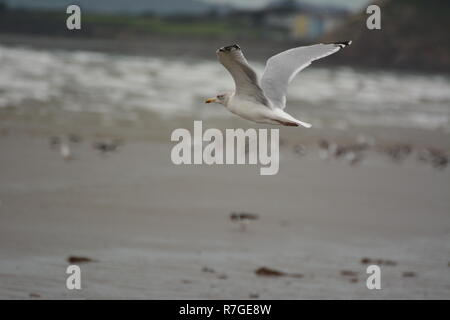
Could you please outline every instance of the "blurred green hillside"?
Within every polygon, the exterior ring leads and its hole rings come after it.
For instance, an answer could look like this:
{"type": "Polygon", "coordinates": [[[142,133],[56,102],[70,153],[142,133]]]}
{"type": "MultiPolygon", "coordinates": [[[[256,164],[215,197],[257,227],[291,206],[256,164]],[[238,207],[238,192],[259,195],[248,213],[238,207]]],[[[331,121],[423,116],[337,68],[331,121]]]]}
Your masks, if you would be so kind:
{"type": "Polygon", "coordinates": [[[147,42],[167,41],[175,43],[197,39],[197,44],[207,38],[215,41],[211,46],[231,42],[245,42],[248,47],[252,43],[254,49],[252,54],[264,58],[271,54],[289,47],[318,42],[333,42],[353,39],[353,46],[320,63],[333,64],[344,64],[361,67],[388,68],[396,68],[425,71],[450,72],[450,38],[447,33],[450,28],[450,0],[380,0],[375,2],[381,7],[381,30],[367,30],[366,21],[369,15],[363,11],[352,16],[334,30],[321,38],[302,41],[295,39],[274,37],[270,28],[259,25],[242,15],[236,14],[222,15],[214,10],[198,15],[185,15],[163,16],[150,13],[135,15],[112,13],[82,13],[82,30],[74,32],[66,29],[66,20],[68,16],[64,11],[39,11],[27,9],[12,9],[0,5],[0,33],[11,35],[21,34],[30,35],[56,36],[70,40],[74,38],[113,39],[123,41],[131,38],[138,42],[145,38],[147,42]]]}
{"type": "Polygon", "coordinates": [[[236,21],[229,19],[218,19],[213,13],[201,17],[187,16],[162,17],[150,14],[140,16],[123,14],[82,13],[82,29],[76,32],[72,32],[66,28],[66,20],[68,16],[65,12],[47,11],[39,11],[24,9],[9,9],[0,7],[0,33],[10,33],[33,34],[84,37],[123,38],[137,38],[143,35],[150,35],[154,34],[170,36],[219,37],[255,37],[264,36],[262,32],[245,21],[236,21]]]}

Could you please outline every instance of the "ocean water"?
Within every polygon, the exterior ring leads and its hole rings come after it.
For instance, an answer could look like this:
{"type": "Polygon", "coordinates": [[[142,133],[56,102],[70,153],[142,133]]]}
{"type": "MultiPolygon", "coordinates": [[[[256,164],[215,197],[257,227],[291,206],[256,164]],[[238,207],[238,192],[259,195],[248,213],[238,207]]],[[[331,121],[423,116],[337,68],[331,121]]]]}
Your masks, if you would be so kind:
{"type": "MultiPolygon", "coordinates": [[[[217,94],[233,90],[233,82],[227,72],[217,61],[196,59],[185,60],[164,57],[115,55],[82,51],[73,52],[0,46],[0,108],[17,108],[22,112],[33,111],[52,112],[60,110],[72,112],[90,112],[102,114],[109,114],[129,120],[137,120],[142,112],[157,113],[163,118],[184,117],[198,119],[234,117],[221,106],[204,104],[204,100],[217,94]]],[[[344,128],[354,126],[403,127],[433,130],[442,129],[447,130],[450,126],[450,77],[442,75],[415,74],[386,71],[364,71],[345,67],[325,68],[314,64],[297,75],[289,89],[287,111],[298,118],[312,123],[316,127],[344,128]]],[[[260,74],[264,69],[263,63],[251,63],[260,74]]]]}

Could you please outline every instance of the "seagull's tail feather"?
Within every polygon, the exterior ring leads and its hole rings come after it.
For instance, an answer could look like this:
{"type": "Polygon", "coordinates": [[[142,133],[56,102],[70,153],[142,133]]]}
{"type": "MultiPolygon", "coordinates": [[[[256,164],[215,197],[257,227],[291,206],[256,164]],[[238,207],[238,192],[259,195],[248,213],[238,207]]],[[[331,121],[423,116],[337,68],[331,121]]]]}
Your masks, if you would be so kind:
{"type": "Polygon", "coordinates": [[[298,120],[295,122],[302,126],[306,128],[311,128],[312,126],[312,124],[298,120]]]}
{"type": "Polygon", "coordinates": [[[296,119],[292,120],[274,120],[281,124],[285,126],[296,126],[294,127],[302,126],[306,128],[311,128],[312,126],[312,125],[306,122],[303,122],[299,120],[296,119]]]}
{"type": "Polygon", "coordinates": [[[280,108],[276,108],[275,110],[274,108],[274,112],[277,117],[275,120],[284,125],[291,126],[302,126],[306,128],[311,128],[312,126],[310,123],[304,122],[297,119],[292,116],[281,109],[280,108]]]}

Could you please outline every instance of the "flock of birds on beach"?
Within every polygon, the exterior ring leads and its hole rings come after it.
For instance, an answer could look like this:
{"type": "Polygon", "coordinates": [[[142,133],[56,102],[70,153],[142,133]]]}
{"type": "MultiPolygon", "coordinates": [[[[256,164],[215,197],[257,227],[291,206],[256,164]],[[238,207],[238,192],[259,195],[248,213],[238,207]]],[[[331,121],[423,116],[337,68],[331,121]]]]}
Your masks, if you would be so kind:
{"type": "MultiPolygon", "coordinates": [[[[67,137],[55,136],[51,136],[49,139],[49,143],[52,150],[58,150],[62,158],[67,161],[69,160],[73,160],[74,156],[70,145],[74,144],[78,144],[82,142],[82,137],[76,134],[68,134],[67,137]]],[[[112,139],[114,140],[102,141],[97,141],[92,144],[93,149],[98,151],[100,154],[105,155],[109,154],[118,150],[119,146],[123,145],[122,140],[118,139],[112,139]]]]}
{"type": "MultiPolygon", "coordinates": [[[[414,147],[413,145],[405,143],[389,144],[377,144],[376,139],[372,137],[362,135],[358,135],[353,143],[342,144],[324,139],[320,139],[315,146],[318,150],[318,155],[320,159],[325,160],[334,159],[343,161],[353,166],[362,162],[367,156],[369,151],[373,151],[383,154],[396,163],[401,163],[409,157],[415,155],[417,161],[421,163],[429,165],[436,169],[441,170],[446,168],[449,164],[450,155],[446,150],[434,147],[414,147]]],[[[80,144],[83,140],[81,136],[76,134],[69,134],[66,136],[50,136],[49,143],[52,150],[59,150],[61,157],[65,160],[73,160],[74,156],[72,151],[71,144],[80,144]]],[[[116,151],[123,145],[123,141],[119,139],[109,139],[104,141],[95,141],[92,145],[93,149],[98,151],[101,155],[107,155],[116,151]]],[[[293,153],[299,156],[305,156],[312,147],[301,143],[295,143],[291,145],[293,153]]],[[[290,144],[284,140],[280,140],[280,146],[285,147],[290,144]]],[[[246,145],[246,152],[248,152],[248,145],[246,145]]]]}
{"type": "MultiPolygon", "coordinates": [[[[334,159],[343,161],[352,166],[359,164],[363,161],[370,151],[374,151],[382,154],[386,156],[396,163],[400,163],[415,153],[417,161],[431,166],[436,169],[441,170],[445,169],[449,163],[449,155],[445,150],[432,147],[428,147],[416,148],[409,144],[404,143],[387,145],[378,145],[375,138],[359,135],[354,143],[340,144],[324,139],[319,140],[314,148],[318,150],[318,157],[323,160],[330,160],[334,159]]],[[[82,136],[75,134],[69,134],[65,136],[50,136],[49,143],[52,150],[58,150],[62,158],[66,161],[75,159],[71,147],[72,144],[78,144],[83,141],[82,136]]],[[[243,232],[248,231],[248,224],[259,219],[259,215],[254,213],[242,212],[231,212],[228,219],[233,223],[238,225],[239,230],[243,232]]],[[[119,139],[110,139],[103,141],[96,141],[92,143],[92,148],[102,155],[107,155],[116,151],[124,142],[119,139]]],[[[303,157],[311,150],[311,146],[298,143],[291,144],[281,139],[280,144],[281,147],[291,147],[292,152],[297,155],[303,157]]],[[[248,145],[245,150],[248,151],[248,145]]]]}
{"type": "MultiPolygon", "coordinates": [[[[317,143],[318,153],[319,158],[323,160],[335,159],[342,160],[352,166],[360,163],[366,158],[368,151],[374,151],[383,154],[396,163],[401,163],[409,157],[415,154],[417,161],[432,166],[433,168],[441,170],[446,168],[449,164],[450,155],[444,150],[434,147],[422,147],[418,148],[406,143],[402,143],[386,145],[378,145],[375,138],[362,135],[358,135],[354,143],[341,144],[321,138],[317,143]]],[[[73,160],[74,156],[72,150],[71,145],[81,143],[83,139],[80,135],[74,134],[69,134],[66,136],[50,136],[49,143],[52,150],[59,150],[61,157],[65,160],[73,160]]],[[[103,141],[95,141],[92,145],[93,149],[98,151],[101,155],[107,155],[116,151],[123,145],[123,141],[119,139],[110,139],[103,141]]],[[[292,150],[296,155],[305,156],[311,148],[302,143],[293,143],[292,150]]],[[[280,147],[286,147],[289,143],[280,139],[280,147]]],[[[248,152],[248,144],[245,151],[248,152]]]]}
{"type": "MultiPolygon", "coordinates": [[[[401,163],[409,157],[415,154],[417,160],[422,163],[430,165],[436,169],[445,169],[449,163],[449,155],[445,150],[434,147],[415,147],[410,144],[404,143],[382,145],[378,145],[373,137],[358,136],[355,143],[345,144],[339,144],[335,142],[324,139],[319,140],[317,144],[319,158],[324,160],[331,159],[343,160],[352,166],[361,163],[365,158],[370,150],[383,154],[396,163],[401,163]]],[[[302,144],[294,144],[292,149],[294,153],[300,156],[306,155],[308,148],[302,144]]],[[[286,141],[280,144],[286,146],[286,141]]]]}

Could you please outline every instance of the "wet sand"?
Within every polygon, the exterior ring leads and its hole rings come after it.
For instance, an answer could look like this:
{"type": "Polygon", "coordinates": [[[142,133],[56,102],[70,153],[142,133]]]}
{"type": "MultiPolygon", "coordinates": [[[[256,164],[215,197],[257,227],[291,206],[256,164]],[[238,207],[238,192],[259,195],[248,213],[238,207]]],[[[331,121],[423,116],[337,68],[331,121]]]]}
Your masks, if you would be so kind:
{"type": "MultiPolygon", "coordinates": [[[[91,144],[100,138],[88,136],[80,143],[71,144],[74,160],[64,161],[58,152],[50,149],[47,134],[8,129],[0,134],[0,295],[1,299],[164,299],[246,299],[250,298],[271,299],[408,299],[450,299],[449,259],[450,247],[450,168],[439,170],[418,162],[412,154],[404,162],[396,163],[376,152],[370,152],[362,162],[353,166],[339,159],[321,160],[313,144],[307,146],[305,157],[293,152],[293,139],[281,148],[280,172],[274,176],[260,176],[256,166],[176,166],[171,163],[169,139],[126,139],[116,152],[102,156],[91,144]],[[96,261],[80,264],[82,290],[69,291],[65,285],[68,256],[88,257],[96,261]],[[392,263],[381,263],[381,290],[367,290],[366,261],[380,259],[392,263]],[[244,232],[228,218],[233,210],[259,214],[259,219],[250,223],[244,232]],[[262,267],[278,270],[288,275],[267,277],[254,273],[262,267]]],[[[427,140],[418,132],[419,144],[440,140],[448,148],[448,136],[437,135],[427,140]]]]}

